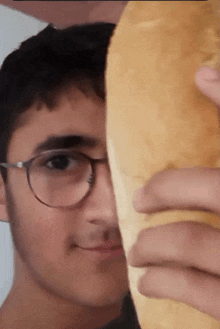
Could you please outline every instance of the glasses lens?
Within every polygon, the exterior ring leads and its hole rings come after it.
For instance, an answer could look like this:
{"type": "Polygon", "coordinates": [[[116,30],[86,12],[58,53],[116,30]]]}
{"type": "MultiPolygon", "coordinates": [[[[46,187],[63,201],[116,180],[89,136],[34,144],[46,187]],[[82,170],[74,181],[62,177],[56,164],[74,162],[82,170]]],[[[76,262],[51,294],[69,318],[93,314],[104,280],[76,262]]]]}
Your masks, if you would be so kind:
{"type": "Polygon", "coordinates": [[[89,180],[91,179],[92,174],[92,167],[90,161],[82,155],[72,151],[55,151],[48,154],[42,155],[33,161],[29,173],[29,178],[31,187],[36,197],[46,204],[53,207],[63,207],[72,206],[76,204],[86,195],[90,188],[89,180]]]}

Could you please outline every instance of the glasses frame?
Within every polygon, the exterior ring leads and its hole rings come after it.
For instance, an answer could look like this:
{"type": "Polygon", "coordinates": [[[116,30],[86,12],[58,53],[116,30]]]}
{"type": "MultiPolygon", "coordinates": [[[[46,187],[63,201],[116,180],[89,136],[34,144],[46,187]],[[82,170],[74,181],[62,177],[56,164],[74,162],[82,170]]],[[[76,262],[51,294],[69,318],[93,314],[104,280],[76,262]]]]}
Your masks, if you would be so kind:
{"type": "Polygon", "coordinates": [[[75,206],[80,202],[86,198],[91,191],[93,186],[96,179],[95,173],[95,167],[97,163],[104,163],[108,162],[108,158],[94,159],[88,156],[83,153],[75,151],[76,150],[69,148],[71,149],[55,149],[42,152],[39,154],[26,161],[21,161],[14,163],[0,163],[0,167],[4,167],[6,169],[12,168],[25,169],[26,171],[26,175],[29,187],[36,199],[41,203],[51,208],[67,208],[75,206]],[[72,206],[51,206],[45,203],[41,200],[38,198],[33,189],[30,182],[30,168],[34,160],[42,156],[43,155],[49,155],[54,153],[55,152],[59,152],[62,151],[69,151],[81,156],[85,158],[90,162],[92,169],[92,175],[93,179],[88,191],[82,199],[72,206]]]}

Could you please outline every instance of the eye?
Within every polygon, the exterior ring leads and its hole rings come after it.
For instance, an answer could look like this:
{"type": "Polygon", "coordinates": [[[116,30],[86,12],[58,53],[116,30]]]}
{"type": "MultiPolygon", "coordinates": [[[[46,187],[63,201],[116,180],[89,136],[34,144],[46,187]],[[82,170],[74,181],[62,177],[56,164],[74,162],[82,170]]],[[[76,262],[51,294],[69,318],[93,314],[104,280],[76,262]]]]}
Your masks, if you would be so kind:
{"type": "Polygon", "coordinates": [[[48,159],[44,162],[44,166],[49,169],[52,170],[70,170],[75,169],[75,168],[77,165],[78,164],[76,159],[70,156],[66,155],[56,155],[49,159],[48,159]]]}
{"type": "Polygon", "coordinates": [[[93,174],[91,174],[87,182],[88,182],[90,186],[93,184],[94,180],[93,174]]]}

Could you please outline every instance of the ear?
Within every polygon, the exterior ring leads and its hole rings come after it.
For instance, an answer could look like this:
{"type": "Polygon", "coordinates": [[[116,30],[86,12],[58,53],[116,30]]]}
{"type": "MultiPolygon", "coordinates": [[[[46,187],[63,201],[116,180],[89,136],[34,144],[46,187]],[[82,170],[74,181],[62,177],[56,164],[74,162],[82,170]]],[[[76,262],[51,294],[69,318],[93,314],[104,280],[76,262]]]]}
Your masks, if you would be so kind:
{"type": "Polygon", "coordinates": [[[7,215],[6,198],[6,189],[1,173],[0,174],[0,221],[7,222],[9,222],[8,213],[7,215]]]}

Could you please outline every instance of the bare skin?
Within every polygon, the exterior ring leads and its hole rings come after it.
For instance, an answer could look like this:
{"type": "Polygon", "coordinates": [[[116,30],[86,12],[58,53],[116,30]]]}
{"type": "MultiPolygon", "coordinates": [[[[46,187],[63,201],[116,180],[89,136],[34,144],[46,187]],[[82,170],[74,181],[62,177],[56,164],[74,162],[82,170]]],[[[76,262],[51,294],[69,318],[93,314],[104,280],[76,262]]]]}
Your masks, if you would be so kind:
{"type": "MultiPolygon", "coordinates": [[[[220,321],[220,230],[200,223],[190,222],[173,223],[141,231],[136,243],[131,250],[128,261],[133,266],[146,268],[146,272],[139,282],[139,292],[146,296],[161,298],[169,298],[186,303],[220,321]],[[172,244],[169,242],[172,237],[172,244]]],[[[143,189],[139,189],[134,202],[134,208],[141,213],[154,213],[168,209],[185,209],[209,211],[220,215],[220,169],[216,168],[183,168],[156,173],[143,189]],[[197,186],[197,193],[191,193],[197,186]]],[[[220,108],[220,85],[219,72],[203,66],[196,74],[196,83],[200,90],[207,96],[220,108]],[[215,79],[210,80],[211,76],[215,79]]]]}
{"type": "MultiPolygon", "coordinates": [[[[12,329],[21,327],[38,329],[45,327],[52,329],[82,328],[91,329],[100,327],[119,315],[121,307],[121,301],[128,288],[125,259],[121,258],[104,266],[104,273],[99,272],[97,262],[91,262],[87,257],[85,264],[79,261],[79,255],[87,256],[73,251],[67,255],[66,250],[71,250],[66,238],[70,237],[75,243],[89,245],[94,237],[98,243],[102,242],[104,234],[112,230],[119,237],[115,203],[109,171],[105,164],[99,164],[97,168],[97,181],[91,194],[80,207],[67,213],[55,212],[40,205],[30,192],[25,182],[25,174],[21,172],[11,172],[9,182],[10,190],[15,202],[14,216],[19,225],[13,228],[14,237],[18,236],[15,267],[15,280],[10,294],[0,311],[1,329],[12,329]],[[16,194],[16,186],[23,186],[23,193],[16,194]],[[77,263],[80,276],[74,276],[77,263]],[[89,263],[89,277],[87,270],[89,263]]],[[[135,266],[147,266],[149,250],[148,240],[156,251],[157,248],[163,266],[158,269],[157,262],[151,259],[155,266],[151,267],[150,277],[144,276],[139,286],[140,292],[147,296],[169,297],[186,302],[220,320],[219,305],[219,278],[220,274],[216,266],[219,262],[220,231],[203,225],[190,223],[171,224],[143,232],[134,249],[136,261],[130,262],[135,266]],[[201,236],[205,242],[192,250],[189,254],[185,253],[184,261],[178,256],[173,260],[183,264],[178,273],[168,266],[169,254],[167,240],[169,234],[186,239],[188,250],[191,250],[191,237],[201,236]],[[188,284],[189,300],[182,300],[181,280],[187,280],[188,284]],[[191,273],[186,270],[186,264],[192,264],[199,269],[203,268],[205,272],[203,277],[196,272],[191,273]],[[201,295],[207,296],[211,287],[211,302],[205,304],[201,295]],[[167,292],[163,292],[163,280],[171,284],[167,292]],[[214,246],[207,257],[210,241],[214,246]],[[198,255],[204,255],[204,261],[200,264],[198,255]],[[158,239],[162,242],[163,248],[158,245],[158,239]]],[[[95,101],[95,107],[86,99],[81,104],[79,96],[79,106],[64,99],[57,112],[49,112],[45,109],[41,112],[31,111],[28,123],[15,133],[10,144],[8,161],[12,162],[25,159],[30,156],[32,148],[49,133],[86,133],[100,138],[101,146],[96,149],[84,152],[97,159],[106,156],[105,123],[105,113],[95,101]],[[81,115],[85,111],[86,116],[81,115]]],[[[186,181],[183,177],[184,170],[170,171],[152,178],[149,188],[149,195],[157,195],[161,185],[164,192],[175,177],[175,183],[169,196],[173,190],[173,197],[166,199],[166,193],[160,194],[163,204],[150,204],[145,193],[142,198],[138,195],[133,207],[140,212],[155,212],[168,207],[175,209],[188,209],[192,204],[220,214],[219,199],[219,170],[210,168],[203,172],[199,170],[188,173],[190,179],[186,181]],[[189,189],[192,183],[203,186],[204,182],[214,197],[211,201],[201,193],[180,199],[175,198],[178,187],[189,189]]],[[[219,105],[219,80],[214,81],[211,88],[210,82],[204,81],[202,72],[196,79],[199,89],[219,105]]],[[[1,193],[1,216],[10,222],[6,209],[5,189],[2,184],[1,193]]],[[[174,246],[178,246],[178,240],[174,246]]]]}
{"type": "MultiPolygon", "coordinates": [[[[115,201],[108,162],[98,164],[96,168],[96,181],[91,193],[77,207],[64,210],[57,208],[50,208],[39,202],[29,189],[25,171],[13,169],[9,170],[9,178],[7,191],[1,180],[1,203],[0,207],[1,217],[10,223],[15,246],[15,274],[12,288],[0,311],[0,329],[39,329],[43,328],[52,329],[96,329],[103,326],[120,315],[123,299],[128,290],[128,284],[126,262],[124,254],[109,260],[101,260],[91,252],[83,249],[97,246],[107,241],[115,241],[115,245],[121,243],[121,237],[119,232],[115,201]]],[[[99,141],[99,145],[91,149],[84,147],[77,150],[93,158],[107,158],[105,131],[105,105],[99,99],[86,98],[80,91],[76,91],[74,95],[70,93],[62,97],[56,111],[49,112],[45,106],[38,113],[33,106],[28,112],[25,125],[15,131],[10,142],[7,162],[12,163],[29,159],[35,146],[46,139],[49,135],[84,134],[94,137],[99,141]]]]}
{"type": "Polygon", "coordinates": [[[120,17],[123,12],[126,5],[127,5],[128,1],[61,1],[52,1],[18,2],[11,0],[0,0],[0,4],[4,5],[17,10],[41,20],[45,22],[52,23],[57,27],[62,28],[70,26],[74,24],[83,24],[89,22],[103,22],[118,23],[120,17]]]}

